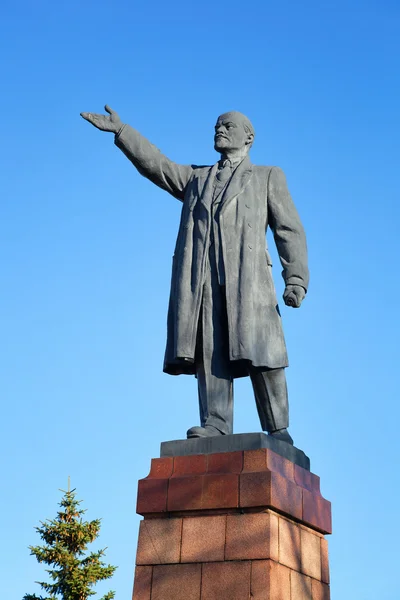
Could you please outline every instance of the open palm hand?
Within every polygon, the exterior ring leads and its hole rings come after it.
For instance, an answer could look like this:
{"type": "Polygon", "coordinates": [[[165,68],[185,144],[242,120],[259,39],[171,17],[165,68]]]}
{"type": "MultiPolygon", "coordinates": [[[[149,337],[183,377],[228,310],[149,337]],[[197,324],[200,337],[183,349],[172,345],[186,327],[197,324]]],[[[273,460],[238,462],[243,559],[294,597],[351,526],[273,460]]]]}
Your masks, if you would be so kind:
{"type": "Polygon", "coordinates": [[[80,113],[83,118],[89,122],[94,126],[100,130],[114,133],[118,133],[123,125],[118,114],[114,111],[107,105],[105,105],[105,111],[109,114],[107,115],[97,114],[84,112],[80,113]]]}

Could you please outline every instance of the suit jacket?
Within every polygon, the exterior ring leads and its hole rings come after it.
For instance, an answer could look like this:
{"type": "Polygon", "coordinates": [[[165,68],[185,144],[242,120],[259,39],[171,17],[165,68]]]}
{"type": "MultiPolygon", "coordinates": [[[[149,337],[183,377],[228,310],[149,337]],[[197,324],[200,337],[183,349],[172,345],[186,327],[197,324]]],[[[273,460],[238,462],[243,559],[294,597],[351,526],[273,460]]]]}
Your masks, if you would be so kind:
{"type": "MultiPolygon", "coordinates": [[[[220,239],[224,268],[229,337],[229,354],[235,377],[246,375],[248,360],[256,367],[277,368],[288,366],[287,354],[271,271],[271,262],[266,244],[266,229],[271,226],[283,270],[282,274],[286,284],[300,285],[307,289],[308,283],[307,251],[304,231],[288,190],[283,172],[278,167],[254,166],[246,156],[235,171],[223,193],[219,215],[220,239]]],[[[115,142],[141,174],[183,202],[181,217],[173,260],[164,371],[171,374],[193,374],[196,339],[210,236],[213,183],[218,165],[202,167],[176,164],[165,156],[138,132],[126,124],[116,137],[115,142]]]]}

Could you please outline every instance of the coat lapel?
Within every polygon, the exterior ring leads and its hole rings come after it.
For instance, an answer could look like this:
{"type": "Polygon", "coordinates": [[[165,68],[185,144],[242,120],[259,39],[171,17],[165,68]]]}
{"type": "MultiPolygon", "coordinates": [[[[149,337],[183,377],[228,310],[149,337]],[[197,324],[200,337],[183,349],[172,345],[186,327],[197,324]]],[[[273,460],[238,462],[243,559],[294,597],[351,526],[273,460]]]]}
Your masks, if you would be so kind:
{"type": "Polygon", "coordinates": [[[222,201],[222,210],[224,210],[229,203],[237,196],[239,195],[244,188],[248,183],[251,177],[252,173],[252,165],[248,156],[246,156],[234,172],[223,194],[222,201]]]}
{"type": "MultiPolygon", "coordinates": [[[[222,209],[234,199],[244,188],[248,183],[252,174],[252,165],[248,156],[246,156],[234,172],[225,189],[222,193],[223,195],[221,199],[222,209]]],[[[216,163],[203,178],[199,179],[199,191],[200,201],[209,211],[212,203],[214,187],[214,181],[218,168],[218,163],[216,163]]]]}
{"type": "Polygon", "coordinates": [[[207,178],[203,183],[199,181],[199,189],[200,201],[209,211],[212,203],[213,191],[213,185],[214,181],[217,171],[218,167],[218,163],[217,163],[209,170],[207,178]],[[202,183],[204,188],[200,189],[202,183]]]}

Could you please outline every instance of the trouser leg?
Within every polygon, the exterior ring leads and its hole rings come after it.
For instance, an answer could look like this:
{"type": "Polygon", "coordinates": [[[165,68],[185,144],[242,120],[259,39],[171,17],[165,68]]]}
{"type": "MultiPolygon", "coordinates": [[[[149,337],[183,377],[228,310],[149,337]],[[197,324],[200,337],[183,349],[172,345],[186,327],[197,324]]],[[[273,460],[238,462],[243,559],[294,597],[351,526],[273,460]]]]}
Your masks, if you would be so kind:
{"type": "Polygon", "coordinates": [[[288,397],[286,380],[284,368],[277,369],[263,370],[250,366],[249,373],[252,382],[258,413],[263,431],[272,432],[281,429],[287,428],[289,424],[288,413],[288,397]]]}
{"type": "Polygon", "coordinates": [[[198,383],[199,404],[201,425],[214,427],[224,434],[231,434],[233,430],[233,380],[231,374],[229,355],[229,344],[225,297],[224,293],[213,272],[208,271],[203,290],[202,308],[200,318],[195,364],[198,383]]]}

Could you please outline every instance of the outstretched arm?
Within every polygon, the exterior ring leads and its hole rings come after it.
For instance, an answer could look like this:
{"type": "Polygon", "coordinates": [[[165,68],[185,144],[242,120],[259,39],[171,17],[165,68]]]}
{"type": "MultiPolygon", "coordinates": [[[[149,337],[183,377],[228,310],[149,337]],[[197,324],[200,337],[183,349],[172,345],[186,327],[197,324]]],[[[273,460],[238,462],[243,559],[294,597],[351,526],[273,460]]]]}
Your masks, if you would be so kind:
{"type": "Polygon", "coordinates": [[[273,167],[270,173],[268,187],[268,221],[272,229],[279,256],[283,269],[282,273],[286,287],[284,294],[284,300],[287,305],[298,308],[305,296],[309,279],[306,238],[298,213],[291,198],[283,171],[277,167],[273,167]]]}
{"type": "Polygon", "coordinates": [[[103,131],[115,133],[115,144],[120,148],[141,174],[178,199],[183,200],[186,187],[194,169],[188,165],[180,165],[172,161],[162,154],[159,150],[137,131],[128,125],[124,125],[116,112],[106,105],[105,109],[108,115],[104,115],[82,112],[81,116],[97,128],[103,131]]]}

